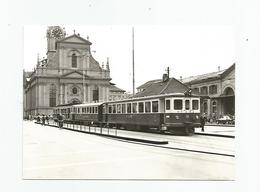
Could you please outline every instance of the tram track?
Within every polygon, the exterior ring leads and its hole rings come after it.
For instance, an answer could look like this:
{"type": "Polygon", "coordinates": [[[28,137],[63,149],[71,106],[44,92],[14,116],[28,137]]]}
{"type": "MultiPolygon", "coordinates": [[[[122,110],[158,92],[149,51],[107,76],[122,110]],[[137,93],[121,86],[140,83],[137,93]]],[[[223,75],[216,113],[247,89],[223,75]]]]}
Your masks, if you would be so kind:
{"type": "MultiPolygon", "coordinates": [[[[125,142],[137,144],[149,146],[160,148],[174,150],[190,152],[204,154],[214,155],[230,157],[234,157],[236,156],[232,154],[222,153],[212,152],[208,151],[198,150],[189,149],[176,147],[164,146],[151,144],[145,143],[135,142],[131,141],[127,141],[120,139],[112,138],[108,138],[110,139],[117,140],[125,142]]],[[[102,137],[106,137],[105,135],[102,137]]]]}
{"type": "MultiPolygon", "coordinates": [[[[192,147],[196,146],[199,148],[204,147],[205,149],[205,143],[201,142],[199,142],[192,137],[188,137],[194,139],[192,140],[193,141],[189,140],[188,141],[179,139],[178,140],[179,136],[177,136],[173,138],[168,138],[175,135],[165,133],[157,134],[152,133],[148,132],[142,132],[150,135],[151,139],[143,138],[148,136],[144,135],[141,136],[141,138],[138,134],[139,138],[135,136],[139,132],[127,130],[116,130],[119,131],[124,131],[131,132],[133,137],[130,136],[132,135],[128,135],[122,136],[125,135],[121,133],[121,136],[105,134],[101,134],[98,132],[90,132],[86,131],[86,127],[84,132],[81,128],[82,127],[68,128],[63,127],[63,129],[79,132],[87,134],[94,134],[103,137],[116,140],[123,142],[125,142],[143,145],[149,146],[166,149],[173,150],[183,151],[196,153],[214,155],[231,157],[235,157],[235,155],[227,153],[217,152],[212,151],[192,149],[183,147],[178,147],[170,146],[168,145],[168,141],[166,142],[167,139],[171,145],[191,145],[188,147],[192,147]],[[156,141],[154,142],[152,139],[164,139],[164,142],[161,143],[156,141]],[[162,144],[167,144],[167,146],[162,146],[162,144]],[[163,135],[168,136],[170,136],[168,137],[163,137],[163,135]],[[154,135],[155,137],[153,138],[154,135]]],[[[220,146],[216,146],[210,149],[214,150],[223,150],[220,146]]],[[[197,138],[201,136],[201,134],[196,134],[197,138]]],[[[110,131],[115,131],[115,129],[111,128],[110,127],[110,131]]],[[[51,126],[58,128],[57,127],[56,125],[48,125],[51,126]]],[[[96,127],[95,129],[102,129],[100,128],[96,127]]],[[[93,127],[89,128],[93,130],[93,127]]]]}

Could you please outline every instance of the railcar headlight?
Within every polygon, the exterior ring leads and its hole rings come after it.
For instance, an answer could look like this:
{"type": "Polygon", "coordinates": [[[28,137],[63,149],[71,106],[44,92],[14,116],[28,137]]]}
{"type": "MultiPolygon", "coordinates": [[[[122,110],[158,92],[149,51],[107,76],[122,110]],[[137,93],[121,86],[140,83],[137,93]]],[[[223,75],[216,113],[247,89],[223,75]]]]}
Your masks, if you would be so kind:
{"type": "Polygon", "coordinates": [[[179,117],[177,114],[175,117],[178,121],[179,117]]]}
{"type": "Polygon", "coordinates": [[[196,119],[199,119],[199,117],[200,116],[196,115],[196,119]]]}
{"type": "Polygon", "coordinates": [[[186,115],[187,120],[190,116],[188,115],[186,115]]]}

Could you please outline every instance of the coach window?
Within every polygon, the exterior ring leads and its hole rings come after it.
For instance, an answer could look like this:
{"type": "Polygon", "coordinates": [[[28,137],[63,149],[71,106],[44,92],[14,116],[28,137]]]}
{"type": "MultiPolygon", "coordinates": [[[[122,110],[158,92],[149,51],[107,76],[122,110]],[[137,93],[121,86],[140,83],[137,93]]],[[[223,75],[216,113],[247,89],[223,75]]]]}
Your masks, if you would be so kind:
{"type": "Polygon", "coordinates": [[[91,111],[93,115],[94,112],[94,107],[91,107],[91,111]]]}
{"type": "Polygon", "coordinates": [[[102,110],[103,114],[106,114],[106,106],[104,104],[102,110]]]}
{"type": "Polygon", "coordinates": [[[113,109],[113,113],[116,113],[116,106],[117,105],[113,104],[112,109],[113,109]]]}
{"type": "Polygon", "coordinates": [[[126,113],[126,104],[122,104],[122,113],[126,113]]]}
{"type": "Polygon", "coordinates": [[[165,108],[166,110],[170,110],[170,108],[171,100],[167,99],[166,101],[165,108]]]}
{"type": "Polygon", "coordinates": [[[112,111],[112,105],[109,105],[108,109],[108,113],[110,113],[111,115],[112,111]]]}
{"type": "Polygon", "coordinates": [[[97,107],[95,107],[95,108],[95,112],[97,115],[98,111],[97,107]]]}
{"type": "Polygon", "coordinates": [[[143,102],[139,102],[138,105],[138,109],[139,113],[143,113],[144,111],[144,106],[143,102]]]}
{"type": "Polygon", "coordinates": [[[151,102],[145,102],[145,111],[146,113],[150,113],[151,111],[151,102]]]}
{"type": "Polygon", "coordinates": [[[158,101],[152,101],[152,112],[158,112],[158,101]]]}
{"type": "Polygon", "coordinates": [[[80,108],[78,108],[78,113],[80,113],[80,108]]]}
{"type": "Polygon", "coordinates": [[[183,101],[180,99],[175,99],[174,102],[174,110],[181,110],[182,109],[183,101]]]}
{"type": "Polygon", "coordinates": [[[137,113],[137,103],[132,103],[132,111],[133,113],[137,113]]]}
{"type": "Polygon", "coordinates": [[[82,108],[82,113],[85,113],[86,112],[86,108],[82,108]]]}
{"type": "Polygon", "coordinates": [[[198,110],[199,106],[198,100],[192,100],[192,110],[198,110]]]}
{"type": "Polygon", "coordinates": [[[117,104],[117,113],[121,113],[121,104],[117,104]]]}
{"type": "Polygon", "coordinates": [[[131,103],[127,103],[127,113],[131,113],[131,103]]]}
{"type": "Polygon", "coordinates": [[[185,100],[185,110],[189,110],[190,108],[190,100],[185,100]]]}

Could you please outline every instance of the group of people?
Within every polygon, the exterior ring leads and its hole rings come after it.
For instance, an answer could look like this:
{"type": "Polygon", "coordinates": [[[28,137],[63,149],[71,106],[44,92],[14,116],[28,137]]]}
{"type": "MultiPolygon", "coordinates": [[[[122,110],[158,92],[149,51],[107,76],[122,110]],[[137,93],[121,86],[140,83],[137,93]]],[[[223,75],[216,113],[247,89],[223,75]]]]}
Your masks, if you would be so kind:
{"type": "Polygon", "coordinates": [[[45,125],[45,123],[49,124],[50,116],[51,115],[47,115],[41,114],[43,115],[38,114],[36,118],[37,123],[42,123],[42,125],[45,125]]]}

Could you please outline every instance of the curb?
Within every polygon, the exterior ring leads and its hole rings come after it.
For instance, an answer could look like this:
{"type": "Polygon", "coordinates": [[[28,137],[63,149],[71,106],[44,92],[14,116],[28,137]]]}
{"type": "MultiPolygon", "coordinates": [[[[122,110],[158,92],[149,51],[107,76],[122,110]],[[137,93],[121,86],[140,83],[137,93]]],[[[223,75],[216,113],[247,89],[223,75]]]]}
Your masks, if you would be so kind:
{"type": "Polygon", "coordinates": [[[229,135],[222,135],[218,134],[204,133],[196,133],[196,132],[193,134],[198,135],[211,136],[220,137],[233,138],[235,138],[235,136],[229,135]]]}

